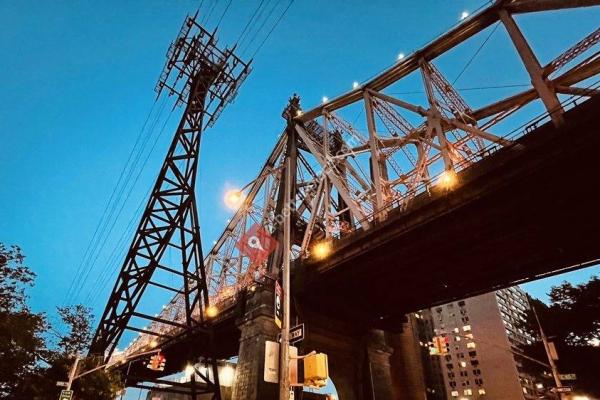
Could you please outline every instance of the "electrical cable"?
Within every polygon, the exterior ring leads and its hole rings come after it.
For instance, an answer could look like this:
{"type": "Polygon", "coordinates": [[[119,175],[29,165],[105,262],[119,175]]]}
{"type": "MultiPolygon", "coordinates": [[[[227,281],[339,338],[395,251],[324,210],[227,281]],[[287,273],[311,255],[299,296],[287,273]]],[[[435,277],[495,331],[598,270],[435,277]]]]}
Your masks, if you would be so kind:
{"type": "Polygon", "coordinates": [[[256,55],[261,49],[270,36],[281,21],[291,6],[293,4],[294,0],[290,0],[289,4],[288,5],[278,19],[269,32],[260,45],[253,54],[251,58],[253,59],[256,55]]]}

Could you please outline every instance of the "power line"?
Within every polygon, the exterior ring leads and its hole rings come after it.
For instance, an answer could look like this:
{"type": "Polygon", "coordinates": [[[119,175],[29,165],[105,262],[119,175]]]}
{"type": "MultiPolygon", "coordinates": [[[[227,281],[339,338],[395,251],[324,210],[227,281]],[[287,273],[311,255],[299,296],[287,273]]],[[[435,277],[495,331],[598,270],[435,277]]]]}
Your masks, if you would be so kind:
{"type": "Polygon", "coordinates": [[[229,1],[221,16],[218,21],[216,26],[217,28],[219,27],[221,22],[226,14],[232,2],[232,0],[229,0],[229,1]]]}
{"type": "MultiPolygon", "coordinates": [[[[252,31],[255,30],[251,28],[247,33],[245,37],[240,41],[239,45],[240,49],[245,43],[245,49],[249,46],[248,42],[248,38],[251,37],[251,40],[254,40],[254,38],[258,33],[258,31],[254,31],[254,35],[252,35],[252,31]]],[[[258,10],[258,14],[256,17],[255,26],[259,26],[257,24],[261,19],[264,13],[264,11],[268,9],[271,2],[271,0],[267,0],[267,1],[264,5],[264,7],[258,10]]]]}
{"type": "MultiPolygon", "coordinates": [[[[106,204],[101,217],[89,243],[84,253],[84,255],[78,267],[74,277],[65,296],[65,302],[68,302],[69,296],[75,288],[76,283],[83,272],[87,261],[95,251],[95,245],[99,239],[98,235],[102,230],[103,224],[105,224],[110,215],[109,211],[111,204],[115,199],[115,195],[120,185],[122,184],[125,173],[135,153],[140,151],[145,145],[139,145],[149,120],[155,109],[156,102],[155,100],[138,134],[135,142],[129,154],[128,158],[121,171],[116,184],[106,204]]],[[[159,112],[159,115],[162,111],[162,107],[159,112]]]]}
{"type": "Polygon", "coordinates": [[[256,15],[261,8],[265,0],[261,0],[259,4],[250,18],[246,24],[237,40],[237,43],[241,43],[242,38],[246,32],[248,28],[254,19],[256,15]]]}
{"type": "Polygon", "coordinates": [[[275,29],[281,21],[291,6],[293,4],[294,0],[290,0],[289,4],[288,5],[278,19],[269,32],[260,45],[253,54],[251,58],[254,58],[258,52],[259,52],[270,36],[275,29]]]}

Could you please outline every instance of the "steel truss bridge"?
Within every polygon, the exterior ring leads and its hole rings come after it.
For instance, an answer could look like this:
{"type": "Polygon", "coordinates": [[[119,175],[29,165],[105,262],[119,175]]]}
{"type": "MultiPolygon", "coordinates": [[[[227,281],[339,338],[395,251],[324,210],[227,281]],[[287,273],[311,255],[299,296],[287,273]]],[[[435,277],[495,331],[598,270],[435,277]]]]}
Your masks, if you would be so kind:
{"type": "MultiPolygon", "coordinates": [[[[151,282],[154,270],[163,268],[184,277],[184,285],[175,288],[163,286],[175,295],[154,317],[139,313],[118,281],[91,349],[116,362],[160,345],[173,361],[162,375],[179,371],[191,357],[226,358],[237,354],[239,335],[234,321],[244,314],[245,300],[258,286],[277,278],[282,264],[281,246],[264,262],[257,265],[238,248],[241,239],[253,225],[259,224],[281,243],[283,236],[281,214],[290,213],[293,223],[292,241],[294,298],[306,308],[318,309],[325,302],[330,314],[368,326],[393,329],[404,313],[585,265],[600,259],[600,252],[593,247],[600,231],[600,221],[594,206],[593,181],[600,170],[594,161],[599,119],[600,27],[542,65],[514,18],[518,15],[600,5],[599,0],[498,0],[370,80],[310,110],[302,110],[299,97],[293,96],[283,113],[285,128],[255,179],[244,189],[243,202],[209,252],[201,258],[199,232],[184,232],[175,246],[182,251],[194,242],[195,255],[180,265],[165,266],[159,259],[136,267],[137,299],[151,282]],[[531,84],[521,91],[474,108],[446,77],[439,61],[457,47],[502,28],[531,84]],[[421,81],[424,95],[421,102],[413,102],[392,93],[404,83],[421,81]],[[118,340],[126,329],[141,333],[123,352],[112,354],[118,340]],[[289,161],[293,200],[285,203],[283,191],[289,161]],[[322,261],[314,251],[316,243],[326,243],[332,253],[322,261]],[[211,319],[204,315],[209,304],[219,309],[219,316],[211,319]],[[134,317],[146,321],[143,327],[133,327],[130,320],[134,317]],[[202,286],[204,299],[191,296],[202,286]]],[[[192,163],[170,175],[170,182],[181,182],[180,171],[187,171],[183,193],[160,200],[162,212],[175,218],[152,226],[142,223],[136,237],[157,235],[165,224],[179,224],[197,218],[193,196],[197,151],[192,163]]],[[[160,378],[141,367],[133,369],[133,383],[160,378]]],[[[189,83],[184,92],[162,84],[189,107],[189,83]]],[[[181,132],[202,131],[193,119],[181,132]]],[[[179,142],[188,154],[196,141],[179,142]]],[[[157,216],[156,208],[149,205],[146,216],[157,216]]],[[[123,268],[125,272],[133,259],[130,252],[123,268]]],[[[171,152],[163,170],[173,164],[171,152]]]]}

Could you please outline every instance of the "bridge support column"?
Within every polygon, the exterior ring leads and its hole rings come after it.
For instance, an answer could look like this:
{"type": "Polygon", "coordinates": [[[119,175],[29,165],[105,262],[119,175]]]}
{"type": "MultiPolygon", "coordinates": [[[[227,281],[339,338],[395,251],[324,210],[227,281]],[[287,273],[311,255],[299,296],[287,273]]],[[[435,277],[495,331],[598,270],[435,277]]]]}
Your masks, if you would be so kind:
{"type": "Polygon", "coordinates": [[[403,329],[401,333],[388,334],[388,343],[393,349],[393,353],[390,358],[390,362],[392,375],[392,382],[394,389],[395,399],[402,400],[422,400],[426,399],[426,391],[425,376],[422,356],[414,318],[409,315],[407,323],[403,324],[403,329]]]}
{"type": "Polygon", "coordinates": [[[278,384],[270,383],[264,381],[265,342],[269,340],[274,342],[279,331],[273,320],[273,291],[262,288],[254,292],[247,302],[247,310],[243,318],[238,321],[238,326],[241,332],[238,360],[232,392],[232,400],[274,400],[278,398],[278,384]]]}
{"type": "Polygon", "coordinates": [[[372,330],[367,334],[366,351],[366,357],[363,374],[367,377],[368,389],[364,396],[365,400],[394,400],[398,398],[394,394],[392,382],[392,374],[390,361],[393,351],[392,347],[388,346],[385,332],[381,330],[372,330]]]}

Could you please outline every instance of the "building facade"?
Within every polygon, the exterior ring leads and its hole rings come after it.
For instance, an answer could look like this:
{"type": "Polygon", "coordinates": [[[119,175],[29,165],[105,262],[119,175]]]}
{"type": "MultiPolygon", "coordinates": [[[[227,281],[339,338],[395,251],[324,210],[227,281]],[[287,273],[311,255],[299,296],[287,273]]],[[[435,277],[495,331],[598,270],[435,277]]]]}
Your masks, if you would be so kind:
{"type": "Polygon", "coordinates": [[[522,359],[519,355],[521,346],[531,344],[534,339],[531,334],[524,330],[521,323],[525,321],[526,315],[529,305],[526,293],[517,287],[513,287],[438,306],[415,314],[416,318],[421,320],[421,346],[426,347],[432,346],[427,337],[440,336],[445,338],[447,353],[443,355],[431,355],[425,372],[431,375],[426,378],[429,399],[441,399],[439,392],[443,392],[446,399],[470,400],[482,399],[523,400],[539,398],[541,388],[534,378],[526,373],[523,369],[522,359]]]}

